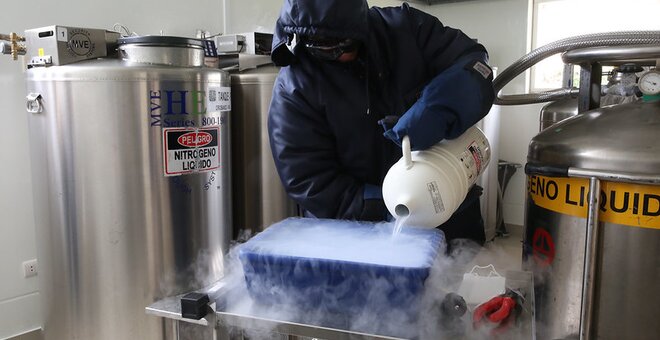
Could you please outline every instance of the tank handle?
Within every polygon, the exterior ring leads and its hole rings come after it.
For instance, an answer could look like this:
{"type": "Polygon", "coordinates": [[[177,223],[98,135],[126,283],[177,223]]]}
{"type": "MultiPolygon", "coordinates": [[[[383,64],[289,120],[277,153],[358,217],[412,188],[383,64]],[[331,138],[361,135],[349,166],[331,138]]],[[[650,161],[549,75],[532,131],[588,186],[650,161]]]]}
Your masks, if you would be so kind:
{"type": "Polygon", "coordinates": [[[413,163],[411,153],[411,148],[410,139],[408,135],[407,135],[403,137],[402,142],[402,150],[404,165],[406,170],[410,169],[413,165],[413,163]]]}
{"type": "Polygon", "coordinates": [[[539,175],[553,177],[567,177],[570,175],[568,174],[569,168],[567,167],[562,167],[529,163],[525,164],[525,173],[529,175],[539,175]]]}

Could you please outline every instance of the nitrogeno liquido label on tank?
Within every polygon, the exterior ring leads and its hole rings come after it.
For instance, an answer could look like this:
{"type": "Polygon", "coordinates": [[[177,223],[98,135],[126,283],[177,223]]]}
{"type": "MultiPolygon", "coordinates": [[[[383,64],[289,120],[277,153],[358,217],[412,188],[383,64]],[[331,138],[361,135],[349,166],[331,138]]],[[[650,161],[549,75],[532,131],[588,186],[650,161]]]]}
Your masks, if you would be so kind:
{"type": "MultiPolygon", "coordinates": [[[[598,203],[599,212],[598,217],[599,221],[628,226],[660,230],[660,186],[620,182],[601,181],[598,203]]],[[[589,207],[589,179],[579,178],[548,177],[536,175],[528,175],[527,191],[534,204],[542,208],[552,211],[581,218],[587,218],[589,207]]]]}
{"type": "Polygon", "coordinates": [[[220,167],[219,133],[220,133],[219,127],[197,128],[167,128],[163,129],[163,148],[164,170],[165,176],[171,176],[209,171],[214,170],[220,167]]]}

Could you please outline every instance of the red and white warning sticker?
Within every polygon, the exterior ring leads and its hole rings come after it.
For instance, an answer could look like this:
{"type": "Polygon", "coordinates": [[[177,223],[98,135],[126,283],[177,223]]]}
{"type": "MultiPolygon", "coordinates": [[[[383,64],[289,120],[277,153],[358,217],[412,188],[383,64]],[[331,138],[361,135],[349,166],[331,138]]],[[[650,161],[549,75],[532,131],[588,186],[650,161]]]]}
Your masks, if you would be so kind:
{"type": "Polygon", "coordinates": [[[542,228],[537,228],[534,233],[532,243],[532,255],[535,261],[539,266],[544,267],[552,264],[554,260],[556,254],[555,245],[552,237],[549,232],[542,228]]]}
{"type": "Polygon", "coordinates": [[[460,158],[468,173],[468,180],[478,176],[482,168],[484,161],[484,157],[482,148],[478,145],[476,141],[473,141],[468,147],[461,155],[460,158]]]}
{"type": "Polygon", "coordinates": [[[219,127],[215,127],[201,128],[167,128],[163,129],[163,149],[164,171],[165,176],[171,176],[210,171],[220,168],[219,132],[220,133],[219,127]]]}

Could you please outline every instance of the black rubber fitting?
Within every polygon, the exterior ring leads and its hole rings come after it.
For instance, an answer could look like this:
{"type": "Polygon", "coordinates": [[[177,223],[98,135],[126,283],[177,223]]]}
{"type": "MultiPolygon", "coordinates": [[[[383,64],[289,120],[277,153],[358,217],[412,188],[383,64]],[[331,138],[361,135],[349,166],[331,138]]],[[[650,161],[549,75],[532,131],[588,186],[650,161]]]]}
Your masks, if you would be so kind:
{"type": "Polygon", "coordinates": [[[199,320],[207,315],[208,311],[210,310],[208,305],[210,301],[208,294],[192,292],[185,295],[181,298],[181,313],[183,318],[199,320]]]}

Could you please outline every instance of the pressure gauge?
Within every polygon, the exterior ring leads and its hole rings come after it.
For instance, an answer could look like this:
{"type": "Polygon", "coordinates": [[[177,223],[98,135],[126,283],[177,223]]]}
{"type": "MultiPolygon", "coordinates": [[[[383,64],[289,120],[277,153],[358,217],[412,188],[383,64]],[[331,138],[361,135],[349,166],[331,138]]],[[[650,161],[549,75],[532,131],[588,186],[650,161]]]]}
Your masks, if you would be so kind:
{"type": "Polygon", "coordinates": [[[641,92],[645,95],[656,95],[660,94],[660,71],[655,70],[651,70],[641,76],[638,82],[638,86],[641,92]]]}

